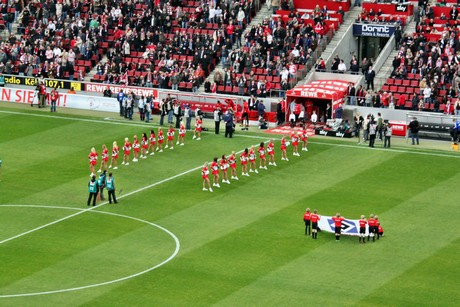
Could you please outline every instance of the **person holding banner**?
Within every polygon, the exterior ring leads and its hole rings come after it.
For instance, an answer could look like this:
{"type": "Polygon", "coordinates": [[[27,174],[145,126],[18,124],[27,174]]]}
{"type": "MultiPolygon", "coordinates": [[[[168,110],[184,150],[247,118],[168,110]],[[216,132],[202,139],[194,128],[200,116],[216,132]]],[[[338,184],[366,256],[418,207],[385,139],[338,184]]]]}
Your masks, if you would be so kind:
{"type": "Polygon", "coordinates": [[[359,221],[359,227],[360,225],[359,234],[359,243],[362,244],[360,243],[364,244],[365,242],[365,236],[366,230],[367,220],[366,220],[364,215],[361,215],[361,217],[359,221]]]}
{"type": "Polygon", "coordinates": [[[377,238],[378,241],[380,237],[379,232],[379,228],[380,224],[379,219],[377,215],[375,215],[374,220],[375,220],[374,225],[374,236],[373,240],[375,243],[375,235],[377,238]]]}
{"type": "Polygon", "coordinates": [[[373,238],[373,241],[375,241],[375,231],[374,233],[375,225],[375,221],[373,213],[372,215],[371,213],[368,222],[368,237],[367,241],[370,241],[371,234],[373,238]]]}
{"type": "Polygon", "coordinates": [[[342,227],[342,223],[345,218],[341,217],[339,213],[338,214],[337,212],[335,217],[332,217],[332,219],[334,222],[335,229],[335,233],[336,241],[339,241],[340,239],[341,231],[342,227]]]}
{"type": "Polygon", "coordinates": [[[312,237],[313,239],[317,239],[318,227],[318,222],[321,218],[320,217],[317,213],[317,209],[314,209],[313,213],[310,217],[312,225],[312,237]]]}
{"type": "Polygon", "coordinates": [[[303,217],[303,218],[305,225],[305,235],[311,235],[311,215],[310,208],[306,208],[306,211],[303,217]]]}

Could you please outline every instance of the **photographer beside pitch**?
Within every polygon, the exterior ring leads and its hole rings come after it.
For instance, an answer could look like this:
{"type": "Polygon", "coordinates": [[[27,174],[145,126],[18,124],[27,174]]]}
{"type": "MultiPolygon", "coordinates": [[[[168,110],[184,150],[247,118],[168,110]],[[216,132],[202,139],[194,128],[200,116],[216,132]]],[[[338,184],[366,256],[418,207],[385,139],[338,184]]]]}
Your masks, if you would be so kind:
{"type": "Polygon", "coordinates": [[[106,179],[106,187],[108,194],[109,205],[110,204],[112,204],[112,200],[116,205],[118,203],[116,198],[115,191],[115,180],[111,172],[108,176],[106,179]]]}
{"type": "Polygon", "coordinates": [[[88,189],[89,195],[87,203],[87,206],[90,206],[92,200],[92,206],[95,206],[98,193],[99,189],[98,183],[95,175],[92,175],[91,179],[88,184],[88,189]]]}

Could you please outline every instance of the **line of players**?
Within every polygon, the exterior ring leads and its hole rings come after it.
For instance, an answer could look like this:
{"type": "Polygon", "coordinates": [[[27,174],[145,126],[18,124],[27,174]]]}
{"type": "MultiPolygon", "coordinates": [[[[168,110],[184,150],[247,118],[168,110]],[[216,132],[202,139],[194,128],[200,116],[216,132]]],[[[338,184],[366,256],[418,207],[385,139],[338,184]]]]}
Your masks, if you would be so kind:
{"type": "MultiPolygon", "coordinates": [[[[218,156],[214,158],[210,165],[206,162],[205,162],[201,171],[201,175],[203,180],[203,191],[208,191],[213,192],[209,177],[210,171],[213,176],[213,187],[220,188],[219,179],[220,181],[220,171],[222,171],[222,183],[230,184],[228,177],[228,171],[230,168],[231,174],[231,179],[239,181],[236,170],[237,164],[237,156],[234,150],[228,158],[223,154],[219,162],[218,156]]],[[[250,177],[249,173],[258,173],[257,164],[257,155],[254,146],[249,147],[251,148],[246,148],[239,156],[241,167],[242,176],[250,177]]],[[[265,149],[265,142],[261,142],[257,151],[259,155],[259,169],[263,169],[267,170],[267,159],[266,154],[268,154],[268,165],[273,166],[277,166],[275,159],[275,146],[272,138],[268,143],[265,149]]],[[[291,140],[294,156],[300,156],[298,151],[299,141],[299,137],[302,141],[302,151],[308,151],[308,136],[306,131],[302,131],[301,137],[298,132],[293,132],[291,135],[291,140]]],[[[287,136],[283,136],[281,140],[281,160],[285,161],[289,161],[287,154],[287,147],[291,144],[286,140],[287,136]]]]}
{"type": "MultiPolygon", "coordinates": [[[[137,162],[141,159],[147,159],[147,155],[154,155],[155,150],[159,152],[163,152],[163,149],[174,149],[174,140],[176,132],[172,124],[167,131],[165,140],[163,129],[160,127],[156,136],[154,129],[152,129],[149,136],[143,132],[140,140],[136,134],[133,137],[132,143],[127,136],[124,140],[124,144],[122,148],[123,152],[123,158],[122,165],[128,166],[130,162],[137,162]],[[133,153],[133,157],[131,160],[131,151],[133,153]]],[[[114,141],[112,147],[111,159],[109,165],[109,151],[106,145],[102,145],[101,162],[98,172],[110,169],[118,170],[118,161],[120,149],[116,141],[114,141]]],[[[91,175],[94,175],[99,155],[93,146],[88,156],[91,175]]],[[[184,124],[181,123],[178,133],[179,134],[175,145],[184,146],[186,130],[184,124]]],[[[194,135],[194,139],[201,140],[201,124],[195,128],[194,135]]]]}
{"type": "MultiPolygon", "coordinates": [[[[383,227],[380,223],[378,216],[371,213],[368,221],[363,214],[359,221],[359,243],[364,245],[365,241],[366,227],[368,227],[368,235],[367,240],[368,242],[372,236],[373,243],[376,237],[378,241],[379,238],[384,235],[383,227]]],[[[304,214],[303,218],[305,225],[305,235],[312,235],[312,239],[317,239],[318,229],[318,222],[321,218],[317,213],[316,208],[311,214],[309,207],[304,214]]],[[[342,222],[346,219],[338,213],[330,219],[332,219],[334,223],[334,229],[336,240],[337,241],[341,240],[340,239],[342,227],[342,222]]]]}

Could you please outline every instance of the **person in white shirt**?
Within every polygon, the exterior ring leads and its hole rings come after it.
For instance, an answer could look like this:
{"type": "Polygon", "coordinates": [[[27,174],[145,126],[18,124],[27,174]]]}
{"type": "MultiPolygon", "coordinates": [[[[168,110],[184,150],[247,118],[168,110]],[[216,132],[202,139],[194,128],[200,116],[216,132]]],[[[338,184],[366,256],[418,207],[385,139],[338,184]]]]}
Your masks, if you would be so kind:
{"type": "Polygon", "coordinates": [[[347,70],[346,63],[345,65],[344,60],[340,60],[340,62],[338,66],[338,72],[341,73],[345,73],[347,70]]]}
{"type": "Polygon", "coordinates": [[[56,46],[53,51],[55,58],[60,57],[62,53],[60,48],[56,46]]]}
{"type": "Polygon", "coordinates": [[[239,27],[243,27],[243,23],[245,18],[245,14],[242,8],[240,7],[237,15],[237,19],[239,27]]]}
{"type": "Polygon", "coordinates": [[[318,118],[316,112],[317,111],[313,111],[311,117],[311,122],[316,123],[318,118]]]}
{"type": "Polygon", "coordinates": [[[430,103],[430,99],[432,90],[431,89],[428,85],[428,83],[423,91],[424,102],[426,103],[430,103]]]}
{"type": "Polygon", "coordinates": [[[310,19],[310,14],[308,12],[304,12],[304,13],[301,17],[301,19],[310,19]]]}

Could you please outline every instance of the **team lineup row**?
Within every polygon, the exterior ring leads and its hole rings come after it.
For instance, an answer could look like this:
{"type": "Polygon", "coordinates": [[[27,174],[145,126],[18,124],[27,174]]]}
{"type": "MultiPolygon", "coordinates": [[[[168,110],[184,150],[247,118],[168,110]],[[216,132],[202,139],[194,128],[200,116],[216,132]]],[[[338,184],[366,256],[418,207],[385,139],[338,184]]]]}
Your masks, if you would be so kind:
{"type": "MultiPolygon", "coordinates": [[[[230,184],[228,174],[228,170],[230,169],[231,175],[231,179],[235,180],[239,180],[236,169],[237,165],[237,156],[234,150],[228,158],[223,154],[219,162],[218,156],[214,158],[210,165],[206,161],[204,164],[201,171],[201,175],[203,180],[203,191],[213,191],[209,177],[210,171],[213,176],[213,187],[220,188],[220,172],[222,172],[222,183],[230,184]]],[[[267,170],[267,155],[269,160],[268,165],[277,166],[275,159],[275,147],[273,139],[268,142],[267,147],[265,147],[265,142],[261,142],[256,152],[254,146],[245,149],[239,156],[241,167],[241,175],[249,177],[249,172],[258,173],[257,164],[257,152],[259,156],[259,169],[263,169],[267,170]]],[[[281,144],[280,148],[281,152],[281,160],[285,161],[289,161],[287,154],[287,147],[292,144],[294,156],[300,156],[298,151],[299,141],[302,141],[302,151],[308,151],[308,135],[305,127],[300,133],[294,131],[290,136],[290,142],[286,141],[287,136],[283,136],[281,140],[281,144]]]]}
{"type": "MultiPolygon", "coordinates": [[[[383,234],[383,228],[381,224],[377,215],[370,214],[368,221],[362,214],[359,221],[359,243],[365,244],[366,228],[368,226],[368,231],[367,242],[372,237],[373,242],[375,242],[375,238],[379,239],[383,234]]],[[[311,235],[313,239],[317,239],[319,227],[318,228],[318,223],[321,219],[321,216],[316,213],[318,213],[316,209],[312,212],[310,212],[310,208],[307,208],[305,214],[304,212],[303,220],[305,224],[305,235],[311,235]]],[[[334,223],[334,229],[336,240],[337,241],[341,240],[340,239],[342,228],[342,224],[345,219],[340,213],[336,213],[336,215],[331,218],[334,223]]]]}
{"type": "MultiPolygon", "coordinates": [[[[174,142],[176,131],[174,127],[171,124],[166,134],[166,144],[163,130],[160,126],[156,135],[154,129],[150,130],[150,136],[143,132],[140,140],[136,134],[133,137],[132,143],[127,136],[124,140],[124,144],[122,148],[123,152],[123,158],[122,165],[129,166],[131,153],[133,152],[132,162],[138,162],[139,159],[146,159],[148,154],[154,155],[155,150],[162,153],[164,148],[174,149],[174,142]]],[[[114,170],[118,169],[119,147],[116,141],[114,141],[112,147],[112,153],[109,165],[109,150],[105,144],[102,145],[101,162],[98,172],[101,172],[113,168],[114,170]]],[[[91,175],[94,175],[99,155],[93,146],[88,156],[91,175]]],[[[179,134],[175,145],[184,146],[186,130],[184,124],[181,123],[178,133],[179,134]]],[[[193,139],[201,140],[202,123],[200,119],[198,119],[194,133],[193,139]]]]}

